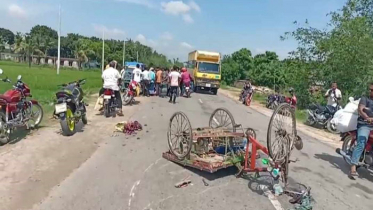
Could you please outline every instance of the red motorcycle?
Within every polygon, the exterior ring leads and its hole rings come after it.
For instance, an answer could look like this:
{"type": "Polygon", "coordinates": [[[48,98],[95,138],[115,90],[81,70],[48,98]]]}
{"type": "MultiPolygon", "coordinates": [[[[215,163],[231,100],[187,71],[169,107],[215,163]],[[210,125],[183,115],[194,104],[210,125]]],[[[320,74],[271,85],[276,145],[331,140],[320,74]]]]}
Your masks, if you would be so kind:
{"type": "MultiPolygon", "coordinates": [[[[341,155],[348,164],[351,164],[351,157],[354,150],[357,144],[357,131],[355,130],[356,131],[352,131],[345,133],[341,134],[341,141],[343,141],[343,143],[342,148],[337,148],[336,152],[341,155]]],[[[371,172],[373,173],[373,131],[371,131],[367,142],[364,150],[359,161],[359,163],[358,167],[363,167],[367,169],[371,172]]]]}
{"type": "Polygon", "coordinates": [[[123,105],[133,105],[131,104],[135,101],[134,98],[136,92],[137,84],[135,81],[131,81],[128,86],[128,87],[124,89],[122,98],[123,102],[123,105]]]}
{"type": "Polygon", "coordinates": [[[254,92],[253,90],[249,93],[248,93],[245,99],[245,104],[246,106],[250,106],[254,92]]]}
{"type": "MultiPolygon", "coordinates": [[[[7,91],[3,94],[0,95],[0,144],[5,144],[9,141],[9,137],[11,133],[19,127],[33,128],[37,126],[41,123],[43,116],[43,109],[35,99],[28,100],[27,97],[32,97],[30,90],[27,84],[22,82],[22,77],[20,74],[17,78],[17,81],[15,85],[13,85],[13,89],[7,91]],[[33,120],[33,123],[29,122],[33,120]]],[[[1,81],[10,83],[11,82],[7,77],[1,81]]],[[[0,74],[4,73],[0,68],[0,74]]]]}

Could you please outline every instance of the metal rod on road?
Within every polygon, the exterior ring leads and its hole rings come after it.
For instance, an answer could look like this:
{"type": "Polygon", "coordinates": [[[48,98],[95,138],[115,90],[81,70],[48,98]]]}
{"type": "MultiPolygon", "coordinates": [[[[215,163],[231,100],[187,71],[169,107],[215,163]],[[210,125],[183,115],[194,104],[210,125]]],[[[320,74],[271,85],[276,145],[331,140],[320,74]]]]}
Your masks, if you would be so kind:
{"type": "Polygon", "coordinates": [[[60,68],[60,58],[61,38],[60,39],[61,35],[61,5],[59,5],[59,21],[58,36],[58,51],[57,66],[57,75],[59,74],[60,68]]]}

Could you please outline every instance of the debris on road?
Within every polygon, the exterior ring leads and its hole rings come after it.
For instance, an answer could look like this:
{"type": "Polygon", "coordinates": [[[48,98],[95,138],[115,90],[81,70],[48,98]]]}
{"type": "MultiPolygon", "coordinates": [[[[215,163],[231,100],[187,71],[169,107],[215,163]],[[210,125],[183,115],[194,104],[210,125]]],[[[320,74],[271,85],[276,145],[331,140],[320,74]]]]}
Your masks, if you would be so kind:
{"type": "Polygon", "coordinates": [[[209,184],[205,181],[207,180],[203,179],[202,180],[205,186],[209,186],[209,184]]]}
{"type": "Polygon", "coordinates": [[[140,131],[142,130],[142,126],[138,121],[130,122],[132,121],[126,122],[128,121],[122,121],[124,122],[117,123],[115,127],[115,130],[119,132],[122,132],[128,135],[134,135],[137,133],[134,131],[140,131]]]}
{"type": "Polygon", "coordinates": [[[191,182],[191,180],[183,180],[183,181],[176,183],[175,186],[176,188],[180,188],[188,186],[191,182]]]}

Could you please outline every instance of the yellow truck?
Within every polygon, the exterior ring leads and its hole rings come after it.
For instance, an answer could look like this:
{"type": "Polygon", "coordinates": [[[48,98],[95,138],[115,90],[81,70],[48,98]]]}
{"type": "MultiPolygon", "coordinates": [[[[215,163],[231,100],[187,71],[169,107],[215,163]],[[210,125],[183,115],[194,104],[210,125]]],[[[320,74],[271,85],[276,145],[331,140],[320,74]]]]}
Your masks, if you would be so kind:
{"type": "Polygon", "coordinates": [[[216,95],[220,87],[221,77],[221,57],[220,53],[196,50],[197,51],[190,52],[188,57],[188,61],[187,68],[189,72],[194,78],[194,91],[197,92],[200,90],[206,90],[211,92],[216,95]]]}

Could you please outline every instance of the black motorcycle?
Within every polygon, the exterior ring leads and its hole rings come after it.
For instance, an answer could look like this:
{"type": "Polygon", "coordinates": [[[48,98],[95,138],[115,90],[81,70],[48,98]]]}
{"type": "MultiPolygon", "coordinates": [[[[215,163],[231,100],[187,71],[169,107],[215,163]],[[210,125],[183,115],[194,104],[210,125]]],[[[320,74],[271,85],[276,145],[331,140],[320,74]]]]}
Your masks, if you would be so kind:
{"type": "Polygon", "coordinates": [[[335,113],[342,108],[339,104],[335,107],[330,105],[324,106],[317,104],[313,104],[311,105],[310,105],[307,111],[308,115],[307,118],[306,123],[311,126],[315,126],[325,128],[330,132],[336,134],[340,132],[336,129],[337,128],[335,124],[331,122],[335,113]]]}
{"type": "Polygon", "coordinates": [[[285,102],[285,96],[284,96],[277,94],[272,94],[267,97],[266,106],[266,108],[273,109],[274,109],[280,104],[285,102]]]}
{"type": "Polygon", "coordinates": [[[60,123],[63,135],[68,136],[75,134],[76,130],[76,124],[82,119],[83,124],[87,124],[86,108],[87,104],[84,103],[83,98],[83,91],[81,85],[85,84],[86,80],[82,79],[80,80],[64,84],[58,86],[62,88],[56,93],[57,101],[55,105],[54,116],[58,119],[60,119],[60,123]]]}

